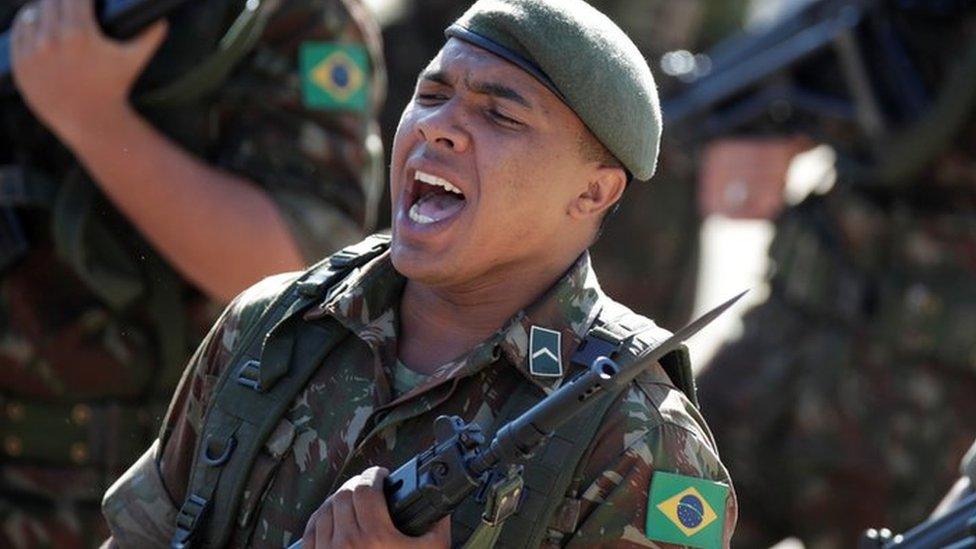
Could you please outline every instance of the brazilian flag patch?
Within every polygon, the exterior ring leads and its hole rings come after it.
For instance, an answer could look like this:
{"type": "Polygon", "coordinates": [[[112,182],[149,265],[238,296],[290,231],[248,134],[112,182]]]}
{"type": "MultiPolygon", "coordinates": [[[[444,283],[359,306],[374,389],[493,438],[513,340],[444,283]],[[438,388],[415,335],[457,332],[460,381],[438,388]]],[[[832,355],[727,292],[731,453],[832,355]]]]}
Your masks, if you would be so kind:
{"type": "Polygon", "coordinates": [[[729,492],[729,486],[702,479],[658,471],[653,476],[649,493],[645,534],[649,539],[704,549],[718,549],[722,548],[726,502],[729,492]]]}
{"type": "Polygon", "coordinates": [[[300,46],[299,57],[303,101],[306,107],[314,109],[329,110],[363,111],[367,109],[369,101],[369,61],[367,49],[363,46],[328,42],[305,42],[300,46]]]}

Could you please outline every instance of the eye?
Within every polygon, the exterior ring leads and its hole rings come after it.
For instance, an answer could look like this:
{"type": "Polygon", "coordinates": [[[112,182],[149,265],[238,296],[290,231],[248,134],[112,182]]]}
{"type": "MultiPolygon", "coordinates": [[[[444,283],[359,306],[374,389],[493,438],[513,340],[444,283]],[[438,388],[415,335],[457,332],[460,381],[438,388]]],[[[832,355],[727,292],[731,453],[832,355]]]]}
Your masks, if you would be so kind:
{"type": "Polygon", "coordinates": [[[490,118],[502,125],[515,128],[525,125],[519,121],[507,116],[497,109],[489,109],[488,112],[490,118]]]}
{"type": "Polygon", "coordinates": [[[423,103],[429,103],[442,102],[447,100],[448,98],[445,94],[441,93],[427,92],[418,92],[416,95],[416,101],[423,103]]]}

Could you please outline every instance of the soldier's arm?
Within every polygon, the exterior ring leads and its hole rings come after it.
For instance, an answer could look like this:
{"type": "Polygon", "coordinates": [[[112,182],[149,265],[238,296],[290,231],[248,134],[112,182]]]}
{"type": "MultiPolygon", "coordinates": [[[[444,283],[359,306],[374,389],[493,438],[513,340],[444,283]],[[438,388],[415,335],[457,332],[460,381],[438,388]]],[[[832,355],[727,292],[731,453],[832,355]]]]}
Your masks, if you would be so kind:
{"type": "Polygon", "coordinates": [[[20,92],[36,116],[71,149],[106,194],[131,221],[185,276],[213,297],[226,300],[267,274],[300,268],[302,263],[298,248],[269,197],[249,181],[209,166],[181,149],[143,120],[127,100],[130,88],[164,37],[164,29],[158,24],[131,42],[117,43],[106,38],[95,24],[91,1],[55,0],[37,5],[38,17],[17,19],[13,41],[14,78],[20,92]]]}
{"type": "MultiPolygon", "coordinates": [[[[64,4],[60,17],[43,15],[33,29],[19,22],[15,27],[14,77],[31,110],[71,149],[113,203],[182,274],[212,297],[226,301],[267,274],[298,269],[304,264],[363,236],[359,222],[366,207],[358,179],[368,164],[364,150],[371,111],[353,112],[341,120],[328,119],[298,101],[297,50],[284,57],[290,72],[261,79],[247,73],[248,80],[260,86],[225,101],[230,84],[224,86],[215,102],[233,104],[219,113],[222,140],[215,152],[215,167],[191,155],[146,122],[127,100],[130,87],[163,37],[159,26],[132,43],[118,44],[103,37],[92,21],[90,3],[59,0],[44,5],[64,4]],[[352,208],[337,206],[331,198],[351,195],[352,208]],[[324,191],[334,180],[340,183],[324,191]]],[[[344,27],[330,31],[355,36],[344,27]]],[[[308,18],[325,20],[319,13],[308,18]]],[[[275,31],[273,18],[267,32],[275,31]]],[[[246,63],[238,72],[250,71],[246,63]]]]}
{"type": "MultiPolygon", "coordinates": [[[[579,517],[577,523],[550,525],[565,533],[560,545],[571,547],[605,546],[624,547],[685,547],[683,543],[669,542],[658,525],[668,517],[657,507],[672,496],[667,490],[680,492],[681,483],[687,479],[701,479],[713,482],[717,488],[728,487],[725,498],[702,494],[706,507],[710,496],[715,518],[707,511],[690,519],[691,532],[709,534],[703,529],[710,527],[717,543],[728,546],[737,518],[737,504],[728,474],[714,449],[706,429],[696,416],[666,410],[663,416],[648,404],[646,393],[632,388],[622,396],[619,407],[613,410],[598,435],[593,449],[584,467],[578,495],[579,517]],[[657,472],[674,474],[672,487],[665,487],[657,472]],[[662,484],[654,502],[649,506],[650,495],[655,483],[662,484]],[[651,524],[647,520],[649,512],[653,513],[651,524]]],[[[681,400],[682,407],[691,406],[671,388],[668,400],[681,400]]]]}

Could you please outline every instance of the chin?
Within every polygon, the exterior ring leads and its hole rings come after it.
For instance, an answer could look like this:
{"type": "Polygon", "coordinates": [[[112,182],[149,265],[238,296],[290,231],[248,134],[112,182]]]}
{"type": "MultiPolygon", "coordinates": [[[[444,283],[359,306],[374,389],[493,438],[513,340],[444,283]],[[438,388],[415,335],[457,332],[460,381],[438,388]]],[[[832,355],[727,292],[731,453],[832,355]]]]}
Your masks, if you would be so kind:
{"type": "Polygon", "coordinates": [[[448,253],[434,253],[405,246],[397,246],[395,240],[391,250],[391,260],[396,271],[409,280],[432,286],[449,286],[466,279],[470,276],[470,272],[463,268],[464,263],[455,260],[458,254],[448,253]]]}
{"type": "Polygon", "coordinates": [[[421,282],[426,282],[440,278],[438,275],[445,270],[435,258],[433,254],[417,248],[406,245],[394,238],[391,248],[391,260],[394,267],[400,274],[409,279],[421,282]]]}

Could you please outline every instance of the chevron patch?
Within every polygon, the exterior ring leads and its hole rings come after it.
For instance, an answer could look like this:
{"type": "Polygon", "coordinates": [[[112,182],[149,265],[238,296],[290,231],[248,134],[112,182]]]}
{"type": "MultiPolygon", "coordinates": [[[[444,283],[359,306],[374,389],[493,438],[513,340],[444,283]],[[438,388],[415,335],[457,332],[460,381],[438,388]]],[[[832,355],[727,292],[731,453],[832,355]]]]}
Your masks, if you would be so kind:
{"type": "Polygon", "coordinates": [[[535,376],[546,377],[560,377],[564,374],[561,360],[561,333],[556,331],[532,325],[530,334],[529,359],[530,373],[535,376]]]}

